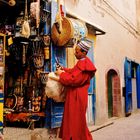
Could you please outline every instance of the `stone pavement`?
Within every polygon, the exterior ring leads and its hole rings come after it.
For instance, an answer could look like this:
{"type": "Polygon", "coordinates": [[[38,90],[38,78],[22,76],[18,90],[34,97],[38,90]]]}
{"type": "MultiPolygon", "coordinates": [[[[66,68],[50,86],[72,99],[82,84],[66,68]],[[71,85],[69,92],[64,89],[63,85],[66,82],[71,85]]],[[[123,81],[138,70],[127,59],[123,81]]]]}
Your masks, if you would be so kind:
{"type": "MultiPolygon", "coordinates": [[[[91,132],[94,140],[140,140],[140,110],[137,111],[130,116],[129,117],[125,117],[113,120],[112,119],[104,124],[103,124],[99,126],[89,126],[89,129],[91,132]]],[[[33,130],[31,130],[27,128],[19,128],[9,127],[5,127],[4,130],[4,140],[59,140],[57,139],[56,138],[56,130],[49,130],[45,128],[37,128],[33,130]]]]}
{"type": "Polygon", "coordinates": [[[134,113],[128,117],[125,117],[115,120],[112,125],[107,126],[109,127],[105,127],[101,129],[100,129],[97,131],[92,132],[93,139],[96,140],[140,140],[140,111],[138,111],[134,113]]]}
{"type": "Polygon", "coordinates": [[[55,140],[56,138],[56,133],[52,132],[45,128],[37,128],[33,130],[32,130],[25,128],[20,128],[6,127],[4,130],[4,140],[55,140]]]}

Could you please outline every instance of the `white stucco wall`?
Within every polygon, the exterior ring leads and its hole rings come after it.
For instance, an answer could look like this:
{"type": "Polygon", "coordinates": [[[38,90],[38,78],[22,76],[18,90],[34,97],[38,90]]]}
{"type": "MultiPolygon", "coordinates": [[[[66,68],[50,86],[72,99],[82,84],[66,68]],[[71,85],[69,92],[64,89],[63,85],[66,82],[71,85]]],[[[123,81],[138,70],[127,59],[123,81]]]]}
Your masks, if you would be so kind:
{"type": "Polygon", "coordinates": [[[125,0],[116,0],[118,1],[114,0],[103,0],[105,1],[113,7],[113,9],[116,9],[119,14],[123,17],[127,19],[129,22],[135,26],[136,26],[136,9],[135,11],[136,7],[135,2],[137,0],[129,0],[131,1],[125,0]]]}
{"type": "MultiPolygon", "coordinates": [[[[105,31],[106,33],[105,35],[97,36],[96,41],[96,45],[94,49],[94,54],[95,64],[97,68],[96,79],[96,122],[97,124],[105,122],[108,118],[106,99],[106,85],[105,80],[106,72],[111,68],[116,70],[119,72],[121,83],[121,95],[122,93],[122,88],[124,85],[124,63],[125,57],[127,57],[139,63],[140,63],[139,46],[140,48],[140,39],[136,32],[137,31],[136,24],[136,15],[135,0],[128,1],[126,0],[112,0],[74,0],[68,1],[70,0],[65,0],[65,4],[66,10],[69,14],[75,15],[81,19],[96,25],[105,31]]],[[[124,113],[124,98],[122,95],[122,116],[124,113]]]]}

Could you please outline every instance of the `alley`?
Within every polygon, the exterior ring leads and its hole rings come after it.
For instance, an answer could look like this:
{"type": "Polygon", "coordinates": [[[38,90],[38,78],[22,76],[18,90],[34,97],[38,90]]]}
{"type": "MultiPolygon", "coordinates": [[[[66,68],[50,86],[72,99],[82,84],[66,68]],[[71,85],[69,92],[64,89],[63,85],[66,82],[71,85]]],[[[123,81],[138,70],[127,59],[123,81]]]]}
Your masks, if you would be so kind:
{"type": "Polygon", "coordinates": [[[115,120],[113,124],[103,128],[96,131],[92,132],[93,139],[96,140],[140,140],[140,111],[137,112],[132,115],[128,117],[122,118],[115,120]]]}

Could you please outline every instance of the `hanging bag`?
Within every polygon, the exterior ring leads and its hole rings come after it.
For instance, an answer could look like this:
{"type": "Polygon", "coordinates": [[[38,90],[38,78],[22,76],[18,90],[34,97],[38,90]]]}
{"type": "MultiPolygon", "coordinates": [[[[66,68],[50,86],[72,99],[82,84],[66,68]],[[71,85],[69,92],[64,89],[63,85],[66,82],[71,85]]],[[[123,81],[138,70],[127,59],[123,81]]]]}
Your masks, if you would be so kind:
{"type": "Polygon", "coordinates": [[[54,44],[58,46],[73,47],[73,46],[77,41],[82,39],[83,38],[87,37],[88,31],[86,25],[83,21],[76,19],[72,18],[64,17],[64,13],[62,7],[62,6],[59,1],[59,0],[57,1],[58,5],[58,13],[57,11],[55,22],[52,27],[51,33],[51,37],[54,44]]]}
{"type": "Polygon", "coordinates": [[[29,38],[30,34],[30,26],[28,21],[28,17],[27,6],[27,0],[25,0],[25,14],[23,23],[22,27],[21,32],[22,37],[29,38]]]}

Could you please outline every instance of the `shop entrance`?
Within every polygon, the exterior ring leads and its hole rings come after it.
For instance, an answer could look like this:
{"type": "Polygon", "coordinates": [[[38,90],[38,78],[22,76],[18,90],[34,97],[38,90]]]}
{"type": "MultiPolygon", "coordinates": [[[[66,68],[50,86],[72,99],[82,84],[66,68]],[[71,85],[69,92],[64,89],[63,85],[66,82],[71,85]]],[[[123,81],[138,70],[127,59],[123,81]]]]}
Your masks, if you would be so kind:
{"type": "Polygon", "coordinates": [[[137,108],[137,93],[136,89],[137,85],[135,84],[137,83],[136,78],[136,72],[137,64],[133,63],[132,64],[132,111],[135,111],[137,108]]]}
{"type": "Polygon", "coordinates": [[[5,90],[4,97],[4,105],[5,109],[10,109],[10,113],[6,113],[4,117],[6,127],[7,126],[17,126],[24,127],[22,126],[29,127],[35,127],[30,125],[32,124],[36,124],[36,127],[43,127],[45,115],[46,99],[43,83],[41,79],[41,74],[43,73],[38,74],[38,70],[42,71],[44,64],[43,49],[43,45],[42,41],[28,41],[22,38],[15,38],[14,40],[13,38],[13,43],[10,47],[9,54],[10,55],[5,57],[5,73],[4,92],[5,90]],[[39,47],[36,50],[38,53],[38,55],[35,54],[35,46],[39,47]],[[37,61],[41,62],[38,65],[37,61]],[[24,125],[21,124],[23,123],[24,125]]]}

